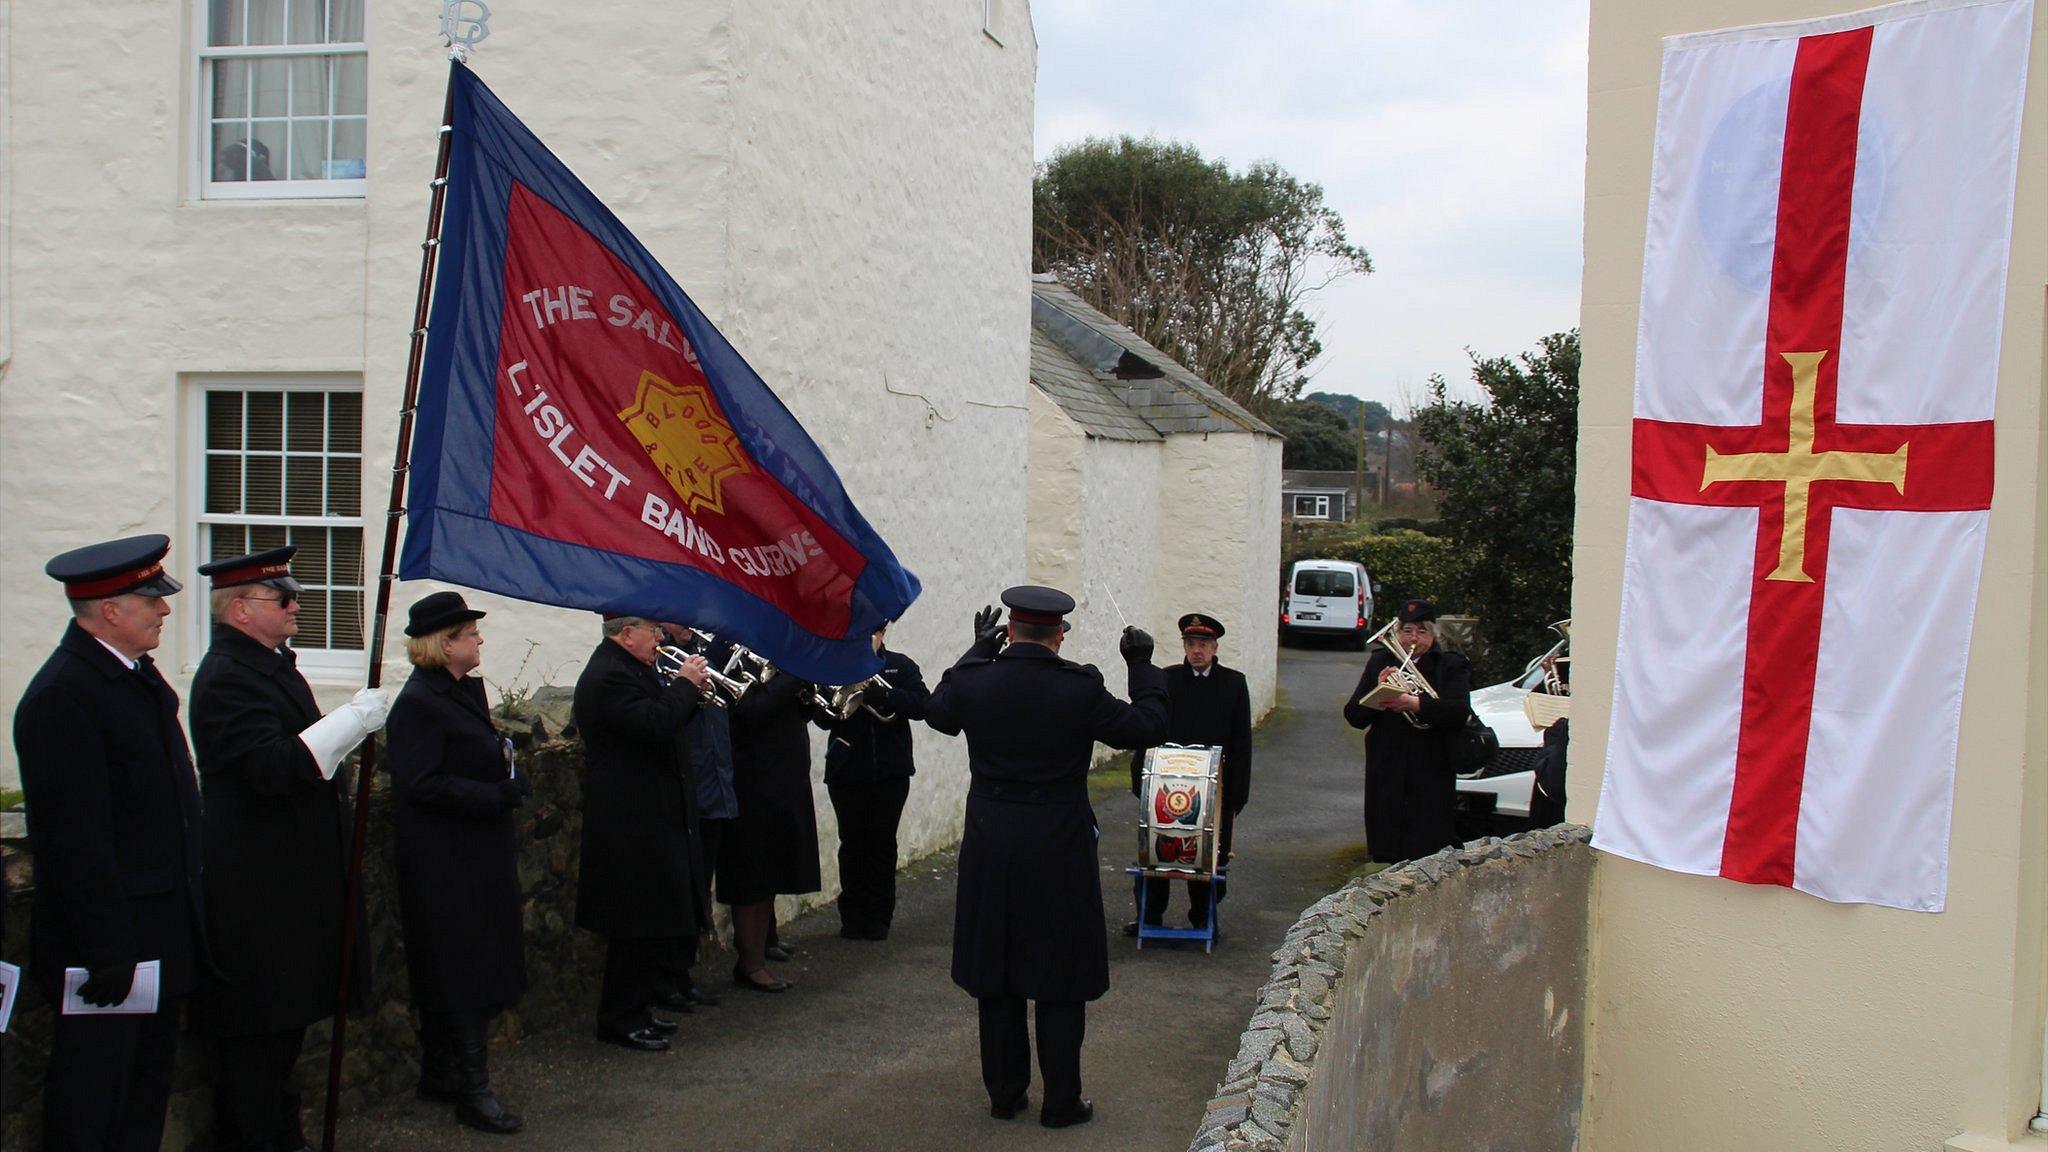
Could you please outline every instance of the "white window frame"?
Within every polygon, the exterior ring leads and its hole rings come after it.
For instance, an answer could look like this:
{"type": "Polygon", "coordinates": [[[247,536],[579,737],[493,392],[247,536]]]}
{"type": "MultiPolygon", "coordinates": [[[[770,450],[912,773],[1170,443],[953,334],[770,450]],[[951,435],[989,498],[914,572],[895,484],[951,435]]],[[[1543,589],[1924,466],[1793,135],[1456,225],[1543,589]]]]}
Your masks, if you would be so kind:
{"type": "MultiPolygon", "coordinates": [[[[211,46],[209,0],[191,0],[192,81],[191,130],[187,153],[193,165],[187,192],[192,199],[206,201],[257,201],[323,199],[365,199],[368,179],[239,181],[214,181],[211,85],[212,62],[223,59],[294,58],[313,56],[368,56],[367,41],[249,46],[211,46]]],[[[368,32],[370,0],[365,0],[365,36],[368,32]]],[[[368,116],[365,112],[366,146],[368,116]]]]}
{"type": "Polygon", "coordinates": [[[1330,520],[1331,498],[1328,494],[1296,493],[1290,495],[1290,516],[1295,519],[1330,520]],[[1318,511],[1311,513],[1300,512],[1300,501],[1314,501],[1318,511]]]}
{"type": "MultiPolygon", "coordinates": [[[[364,585],[364,646],[360,649],[318,649],[293,646],[300,670],[311,680],[358,681],[368,670],[368,651],[378,574],[367,570],[374,561],[368,527],[371,500],[369,472],[364,468],[358,516],[282,516],[209,513],[205,510],[207,440],[206,396],[213,391],[338,392],[363,393],[361,375],[345,373],[288,375],[218,373],[188,377],[184,389],[185,418],[180,447],[186,513],[182,523],[182,540],[172,554],[186,557],[177,576],[199,595],[195,609],[184,612],[189,659],[184,662],[186,673],[194,672],[210,641],[211,614],[205,602],[210,590],[196,570],[207,554],[204,543],[206,526],[273,525],[288,527],[358,528],[363,531],[364,585]]],[[[368,430],[364,427],[361,446],[367,450],[368,430]]]]}

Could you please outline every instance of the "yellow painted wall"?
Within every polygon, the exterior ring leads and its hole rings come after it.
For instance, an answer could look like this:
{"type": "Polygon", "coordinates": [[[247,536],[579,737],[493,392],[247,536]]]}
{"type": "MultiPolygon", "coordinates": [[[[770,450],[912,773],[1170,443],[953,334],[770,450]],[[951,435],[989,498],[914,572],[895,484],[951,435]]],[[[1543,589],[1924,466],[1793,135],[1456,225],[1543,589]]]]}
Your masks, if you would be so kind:
{"type": "MultiPolygon", "coordinates": [[[[2044,531],[2044,286],[2048,286],[2048,4],[2036,13],[1998,398],[1996,487],[1964,700],[1947,912],[1935,915],[1827,903],[1795,892],[1675,874],[1604,855],[1597,866],[1590,945],[1589,1072],[1582,1147],[1593,1152],[1656,1149],[1995,1149],[2020,1136],[2039,1102],[2048,827],[2048,531],[2044,531]]],[[[1578,720],[1572,756],[1572,820],[1591,823],[1597,802],[1610,708],[1625,529],[1636,326],[1662,36],[1865,8],[1829,0],[1790,5],[1780,0],[1591,0],[1583,319],[1584,352],[1574,602],[1578,720]]]]}

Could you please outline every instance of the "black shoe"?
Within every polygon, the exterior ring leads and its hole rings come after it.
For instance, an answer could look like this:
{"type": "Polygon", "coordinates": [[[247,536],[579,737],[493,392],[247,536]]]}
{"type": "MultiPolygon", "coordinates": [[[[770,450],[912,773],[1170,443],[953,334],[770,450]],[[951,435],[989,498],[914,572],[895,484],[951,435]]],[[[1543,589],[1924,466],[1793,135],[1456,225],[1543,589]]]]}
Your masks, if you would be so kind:
{"type": "Polygon", "coordinates": [[[514,1134],[521,1130],[523,1122],[519,1114],[504,1110],[491,1094],[486,1093],[481,1096],[464,1100],[458,1103],[455,1112],[456,1120],[462,1125],[490,1134],[514,1134]]]}
{"type": "Polygon", "coordinates": [[[770,993],[784,993],[794,986],[791,982],[772,977],[767,983],[757,982],[749,975],[736,968],[733,973],[733,981],[736,986],[757,992],[770,993]]]}
{"type": "Polygon", "coordinates": [[[695,1000],[686,993],[670,991],[659,995],[651,1002],[651,1006],[674,1012],[686,1014],[694,1012],[695,1000]]]}
{"type": "Polygon", "coordinates": [[[1055,1112],[1050,1109],[1042,1110],[1039,1123],[1048,1128],[1062,1128],[1085,1123],[1091,1120],[1093,1115],[1092,1101],[1084,1098],[1074,1107],[1055,1112]]]}
{"type": "Polygon", "coordinates": [[[455,1108],[455,1120],[467,1127],[492,1134],[511,1134],[520,1130],[522,1122],[518,1115],[504,1110],[491,1091],[488,1069],[488,1045],[484,1029],[480,1026],[461,1038],[457,1048],[458,1077],[461,1097],[455,1108]]]}
{"type": "Polygon", "coordinates": [[[682,994],[694,1007],[717,1007],[723,1002],[720,995],[703,988],[693,986],[684,990],[682,994]]]}
{"type": "Polygon", "coordinates": [[[796,954],[794,949],[785,944],[778,943],[767,947],[764,951],[765,959],[776,962],[786,962],[793,959],[796,954]]]}
{"type": "Polygon", "coordinates": [[[991,1102],[990,1113],[992,1118],[1000,1120],[1010,1120],[1028,1109],[1029,1101],[1028,1092],[1020,1092],[1012,1101],[1006,1104],[991,1102]]]}
{"type": "Polygon", "coordinates": [[[600,1027],[596,1034],[599,1040],[638,1051],[655,1052],[667,1051],[670,1047],[669,1040],[651,1028],[645,1027],[623,1032],[600,1027]]]}
{"type": "MultiPolygon", "coordinates": [[[[1140,930],[1140,921],[1135,920],[1125,923],[1123,931],[1127,937],[1138,937],[1140,930]]],[[[1158,922],[1148,922],[1144,925],[1156,929],[1162,925],[1158,922]]]]}
{"type": "Polygon", "coordinates": [[[680,1025],[678,1021],[659,1017],[650,1016],[647,1027],[657,1034],[663,1036],[674,1036],[680,1031],[680,1025]]]}

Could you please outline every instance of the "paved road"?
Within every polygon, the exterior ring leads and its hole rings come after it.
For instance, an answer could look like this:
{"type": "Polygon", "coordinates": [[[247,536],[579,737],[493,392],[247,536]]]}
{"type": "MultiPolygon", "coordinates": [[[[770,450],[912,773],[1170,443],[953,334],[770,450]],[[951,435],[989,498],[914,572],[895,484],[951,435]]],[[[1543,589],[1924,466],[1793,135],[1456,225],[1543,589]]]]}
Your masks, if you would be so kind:
{"type": "MultiPolygon", "coordinates": [[[[1121,870],[1135,850],[1136,806],[1121,768],[1095,780],[1111,944],[1112,989],[1090,1008],[1082,1074],[1098,1110],[1092,1124],[1053,1132],[1034,1123],[1041,1090],[1034,1074],[1031,1117],[992,1121],[979,1077],[974,1004],[948,980],[954,880],[950,853],[905,873],[892,938],[883,944],[841,940],[829,906],[782,928],[800,956],[779,968],[799,985],[785,996],[761,996],[724,986],[725,1005],[688,1016],[676,1051],[649,1056],[602,1045],[586,1034],[549,1033],[492,1054],[499,1097],[527,1117],[526,1133],[506,1141],[458,1129],[446,1108],[404,1099],[343,1122],[347,1149],[568,1149],[817,1150],[1104,1149],[1182,1152],[1236,1044],[1269,968],[1268,955],[1301,910],[1363,866],[1358,740],[1337,715],[1361,658],[1345,651],[1283,649],[1280,706],[1259,729],[1251,800],[1237,832],[1235,875],[1220,918],[1227,937],[1212,955],[1195,946],[1151,943],[1141,953],[1119,931],[1131,914],[1130,887],[1121,870]]],[[[700,978],[723,971],[716,952],[698,968],[700,978]]],[[[1184,912],[1184,890],[1176,892],[1171,917],[1184,912]]]]}

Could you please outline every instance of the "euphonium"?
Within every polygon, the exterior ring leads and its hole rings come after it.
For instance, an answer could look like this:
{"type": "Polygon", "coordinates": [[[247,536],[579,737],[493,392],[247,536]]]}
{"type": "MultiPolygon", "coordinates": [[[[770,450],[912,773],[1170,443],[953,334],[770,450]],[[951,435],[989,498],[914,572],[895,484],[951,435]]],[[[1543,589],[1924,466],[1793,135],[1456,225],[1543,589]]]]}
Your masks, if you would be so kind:
{"type": "MultiPolygon", "coordinates": [[[[1368,647],[1375,643],[1380,644],[1395,657],[1396,662],[1383,682],[1395,686],[1404,693],[1438,699],[1438,694],[1419,670],[1407,648],[1390,634],[1400,624],[1398,619],[1389,621],[1368,640],[1368,647]]],[[[1412,713],[1401,713],[1412,726],[1425,729],[1431,726],[1412,713]]]]}

